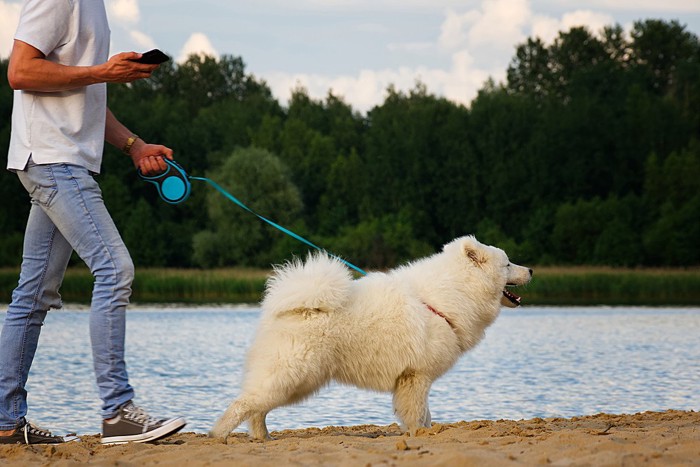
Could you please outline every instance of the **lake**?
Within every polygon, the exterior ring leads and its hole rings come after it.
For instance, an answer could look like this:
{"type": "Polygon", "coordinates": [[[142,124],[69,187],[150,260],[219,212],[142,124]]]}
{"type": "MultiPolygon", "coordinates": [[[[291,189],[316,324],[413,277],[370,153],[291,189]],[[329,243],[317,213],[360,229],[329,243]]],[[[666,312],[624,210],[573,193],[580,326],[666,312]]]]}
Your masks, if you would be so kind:
{"type": "MultiPolygon", "coordinates": [[[[567,417],[600,413],[630,413],[671,409],[700,410],[700,308],[614,308],[522,307],[515,310],[505,309],[479,346],[464,355],[455,367],[433,385],[429,399],[434,422],[486,419],[518,419],[538,417],[567,417]]],[[[185,431],[207,432],[239,391],[245,353],[259,320],[259,309],[250,307],[172,307],[135,307],[129,310],[127,329],[127,363],[131,382],[137,393],[136,402],[155,416],[183,415],[189,421],[185,431]]],[[[101,425],[88,336],[88,310],[68,305],[64,310],[48,313],[28,385],[30,420],[59,434],[72,431],[82,434],[100,433],[101,425]]],[[[395,422],[391,406],[391,396],[334,384],[300,405],[277,409],[268,415],[269,430],[364,424],[388,425],[395,422]]]]}

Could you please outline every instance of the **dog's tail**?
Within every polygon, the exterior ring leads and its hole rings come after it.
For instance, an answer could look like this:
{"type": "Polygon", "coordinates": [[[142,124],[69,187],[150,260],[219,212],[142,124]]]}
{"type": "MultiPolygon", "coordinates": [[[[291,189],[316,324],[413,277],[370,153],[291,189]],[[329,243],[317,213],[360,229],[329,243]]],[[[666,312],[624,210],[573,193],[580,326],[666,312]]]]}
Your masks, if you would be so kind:
{"type": "Polygon", "coordinates": [[[263,313],[270,315],[277,315],[294,311],[311,311],[315,310],[328,312],[341,308],[348,299],[353,278],[348,268],[339,260],[330,256],[324,252],[310,253],[305,263],[298,259],[288,262],[281,266],[275,267],[272,277],[268,279],[262,305],[263,313]]]}

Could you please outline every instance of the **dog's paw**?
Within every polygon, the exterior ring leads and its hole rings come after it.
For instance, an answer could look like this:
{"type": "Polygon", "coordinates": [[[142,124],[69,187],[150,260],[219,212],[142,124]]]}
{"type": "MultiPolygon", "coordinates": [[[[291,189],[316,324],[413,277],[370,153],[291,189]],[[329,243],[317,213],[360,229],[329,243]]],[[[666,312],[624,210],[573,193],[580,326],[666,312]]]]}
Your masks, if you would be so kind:
{"type": "Polygon", "coordinates": [[[261,433],[257,433],[253,431],[252,430],[249,434],[249,435],[251,439],[257,442],[264,442],[276,440],[276,438],[274,438],[267,432],[261,433]]]}
{"type": "Polygon", "coordinates": [[[230,433],[226,431],[221,429],[217,429],[215,426],[215,428],[211,430],[208,434],[209,437],[215,439],[221,440],[222,443],[226,443],[226,440],[229,434],[230,433]]]}

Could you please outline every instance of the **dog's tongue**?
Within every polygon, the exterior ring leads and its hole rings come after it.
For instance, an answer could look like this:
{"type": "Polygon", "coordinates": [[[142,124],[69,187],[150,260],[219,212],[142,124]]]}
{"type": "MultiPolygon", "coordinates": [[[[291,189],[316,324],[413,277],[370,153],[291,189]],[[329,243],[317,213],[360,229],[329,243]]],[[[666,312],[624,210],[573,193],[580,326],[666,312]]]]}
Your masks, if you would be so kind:
{"type": "Polygon", "coordinates": [[[501,304],[506,307],[515,308],[519,306],[521,301],[521,297],[513,293],[506,289],[503,290],[503,295],[501,298],[501,304]]]}

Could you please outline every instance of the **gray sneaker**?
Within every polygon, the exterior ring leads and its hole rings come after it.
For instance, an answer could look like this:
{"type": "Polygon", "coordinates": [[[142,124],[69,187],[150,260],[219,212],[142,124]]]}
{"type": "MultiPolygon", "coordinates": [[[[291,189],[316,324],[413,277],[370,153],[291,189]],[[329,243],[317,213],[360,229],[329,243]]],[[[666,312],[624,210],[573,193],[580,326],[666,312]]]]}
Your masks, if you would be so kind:
{"type": "Polygon", "coordinates": [[[37,427],[28,422],[26,422],[23,426],[16,429],[12,435],[6,436],[0,436],[0,444],[25,444],[29,445],[40,444],[59,444],[72,441],[80,441],[75,435],[69,435],[64,437],[52,435],[50,431],[37,427]]]}
{"type": "Polygon", "coordinates": [[[150,416],[142,409],[133,404],[133,402],[129,401],[120,407],[118,414],[111,422],[103,421],[102,444],[124,444],[130,442],[140,443],[156,441],[171,435],[179,431],[186,425],[186,421],[180,417],[165,419],[157,419],[150,416]]]}

